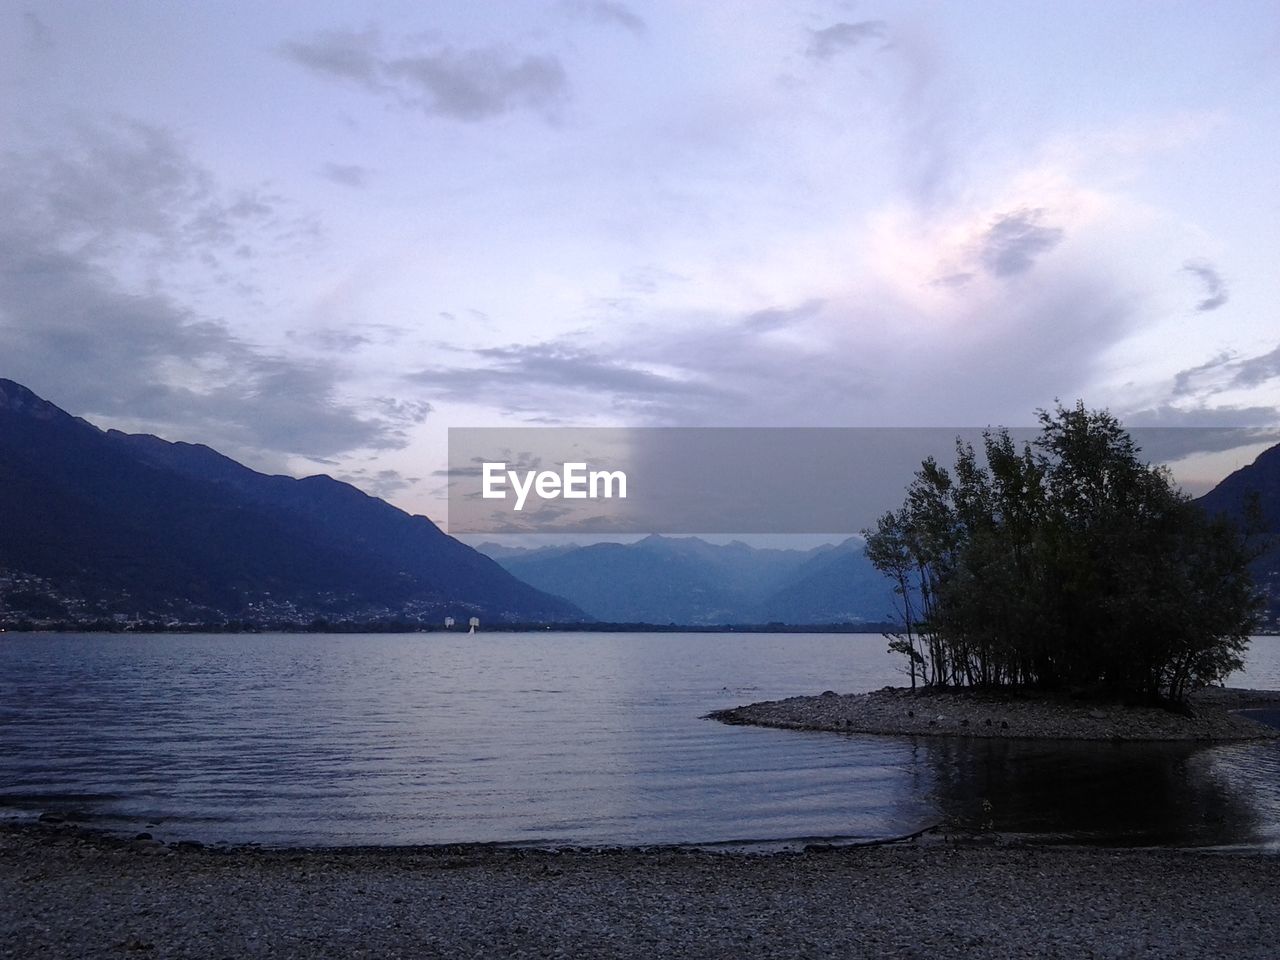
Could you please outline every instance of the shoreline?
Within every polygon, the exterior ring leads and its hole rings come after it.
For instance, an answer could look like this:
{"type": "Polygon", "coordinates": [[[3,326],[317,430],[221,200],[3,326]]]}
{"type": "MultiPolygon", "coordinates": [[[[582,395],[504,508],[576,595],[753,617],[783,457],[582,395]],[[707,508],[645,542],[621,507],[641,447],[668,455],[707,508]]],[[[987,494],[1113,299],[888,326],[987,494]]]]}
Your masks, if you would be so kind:
{"type": "Polygon", "coordinates": [[[172,957],[247,956],[298,957],[403,956],[464,957],[727,957],[746,956],[1049,957],[1092,956],[1269,956],[1280,933],[1280,857],[1273,854],[908,841],[867,847],[811,847],[800,852],[744,853],[667,848],[537,849],[413,848],[260,849],[156,848],[47,828],[0,831],[0,956],[113,957],[133,954],[172,957]]]}
{"type": "Polygon", "coordinates": [[[1213,742],[1278,739],[1280,730],[1247,717],[1241,711],[1252,709],[1280,710],[1280,692],[1239,688],[1207,688],[1190,696],[1194,716],[1189,717],[1156,707],[1130,706],[1014,691],[943,691],[889,687],[872,692],[842,695],[829,690],[819,695],[760,702],[714,711],[705,717],[727,724],[850,734],[1137,742],[1213,742]]]}

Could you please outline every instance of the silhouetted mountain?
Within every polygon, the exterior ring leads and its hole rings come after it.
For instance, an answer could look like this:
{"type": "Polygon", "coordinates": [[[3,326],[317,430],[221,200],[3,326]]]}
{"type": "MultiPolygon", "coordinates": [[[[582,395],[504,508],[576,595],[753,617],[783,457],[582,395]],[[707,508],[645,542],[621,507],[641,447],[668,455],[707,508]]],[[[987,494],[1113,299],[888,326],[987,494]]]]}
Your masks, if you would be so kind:
{"type": "Polygon", "coordinates": [[[1252,565],[1254,578],[1267,597],[1267,608],[1264,618],[1265,627],[1270,630],[1280,629],[1280,444],[1265,450],[1249,465],[1234,472],[1196,502],[1211,513],[1228,515],[1243,527],[1249,522],[1247,506],[1252,495],[1256,494],[1261,517],[1261,553],[1252,565]]]}
{"type": "Polygon", "coordinates": [[[1246,504],[1250,494],[1257,494],[1263,522],[1263,533],[1280,534],[1280,444],[1265,450],[1249,465],[1233,472],[1197,501],[1207,511],[1217,514],[1226,514],[1242,524],[1245,520],[1246,504]]]}
{"type": "Polygon", "coordinates": [[[298,479],[260,474],[204,446],[101,430],[66,413],[14,382],[0,379],[0,596],[14,613],[54,614],[59,605],[70,618],[132,613],[183,618],[405,618],[436,622],[445,614],[512,620],[566,620],[583,618],[574,605],[523,584],[493,561],[443,533],[425,517],[411,515],[325,475],[298,479]]]}
{"type": "Polygon", "coordinates": [[[892,587],[867,561],[860,541],[852,539],[838,546],[825,545],[808,551],[754,548],[740,542],[717,546],[693,537],[678,538],[651,536],[632,544],[603,543],[586,546],[525,549],[489,544],[480,545],[516,576],[539,588],[565,596],[597,619],[619,622],[710,624],[786,623],[819,624],[892,620],[892,587]]]}

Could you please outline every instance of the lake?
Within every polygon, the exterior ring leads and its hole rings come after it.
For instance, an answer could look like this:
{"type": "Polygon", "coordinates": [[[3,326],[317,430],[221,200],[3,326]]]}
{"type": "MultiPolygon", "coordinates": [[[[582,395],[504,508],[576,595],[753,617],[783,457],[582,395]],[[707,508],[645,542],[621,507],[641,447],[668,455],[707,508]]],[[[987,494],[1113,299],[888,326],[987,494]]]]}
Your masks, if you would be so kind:
{"type": "MultiPolygon", "coordinates": [[[[494,633],[384,635],[1,635],[0,640],[0,815],[30,817],[49,810],[118,832],[149,830],[159,838],[285,845],[420,844],[479,842],[593,845],[878,838],[903,834],[946,819],[992,827],[1042,841],[1204,845],[1280,849],[1280,743],[1161,745],[853,736],[728,726],[700,718],[712,709],[800,694],[864,691],[905,682],[881,635],[494,633]]],[[[1245,671],[1228,683],[1280,690],[1280,638],[1255,638],[1245,671]]]]}

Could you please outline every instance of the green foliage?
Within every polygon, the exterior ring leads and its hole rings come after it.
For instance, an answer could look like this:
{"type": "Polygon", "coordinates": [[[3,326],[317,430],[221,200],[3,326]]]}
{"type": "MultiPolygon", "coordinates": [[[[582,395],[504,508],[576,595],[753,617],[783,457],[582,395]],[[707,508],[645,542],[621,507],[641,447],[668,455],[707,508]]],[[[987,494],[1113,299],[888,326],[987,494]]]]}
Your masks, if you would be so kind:
{"type": "Polygon", "coordinates": [[[1142,464],[1132,440],[1112,414],[1077,406],[1039,412],[1041,437],[1019,450],[1005,429],[984,434],[984,464],[970,445],[958,442],[953,471],[927,458],[916,474],[901,508],[880,518],[874,530],[865,532],[869,560],[894,581],[906,630],[891,638],[890,649],[906,656],[912,683],[946,686],[1031,685],[1054,689],[1102,688],[1118,695],[1181,702],[1190,688],[1219,680],[1238,667],[1258,611],[1258,599],[1249,576],[1247,539],[1224,519],[1210,518],[1173,486],[1166,470],[1142,464]]]}

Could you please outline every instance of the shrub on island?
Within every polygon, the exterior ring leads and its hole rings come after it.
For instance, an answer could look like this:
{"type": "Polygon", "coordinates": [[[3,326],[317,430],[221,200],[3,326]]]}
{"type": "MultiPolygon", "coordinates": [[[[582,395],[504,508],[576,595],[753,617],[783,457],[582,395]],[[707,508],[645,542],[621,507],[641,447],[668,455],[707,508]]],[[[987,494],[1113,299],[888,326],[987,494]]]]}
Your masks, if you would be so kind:
{"type": "Polygon", "coordinates": [[[927,458],[909,486],[904,506],[879,518],[874,530],[864,531],[871,563],[893,580],[905,629],[890,636],[890,649],[905,656],[912,687],[1023,686],[1054,690],[1083,690],[1181,705],[1190,689],[1220,681],[1239,666],[1261,604],[1249,574],[1250,539],[1225,518],[1208,516],[1175,487],[1166,468],[1144,464],[1133,441],[1113,415],[1077,406],[1038,412],[1041,436],[1019,449],[1005,429],[984,433],[984,464],[971,446],[958,440],[953,471],[927,458]]]}

